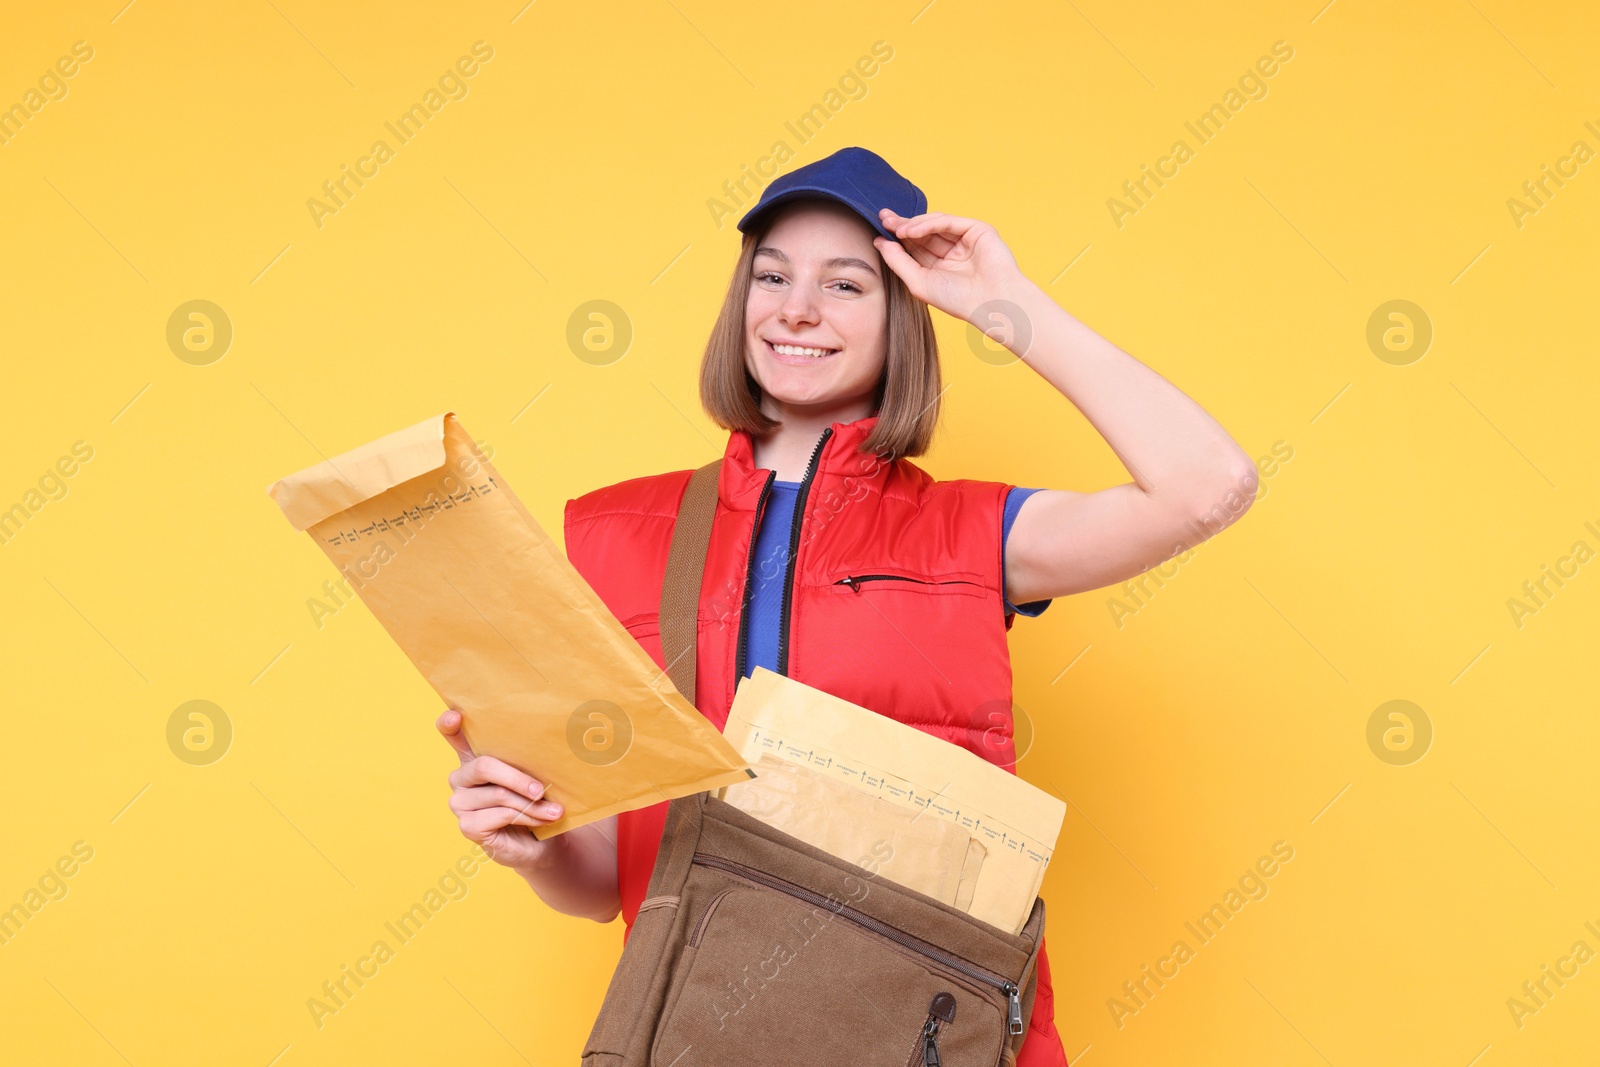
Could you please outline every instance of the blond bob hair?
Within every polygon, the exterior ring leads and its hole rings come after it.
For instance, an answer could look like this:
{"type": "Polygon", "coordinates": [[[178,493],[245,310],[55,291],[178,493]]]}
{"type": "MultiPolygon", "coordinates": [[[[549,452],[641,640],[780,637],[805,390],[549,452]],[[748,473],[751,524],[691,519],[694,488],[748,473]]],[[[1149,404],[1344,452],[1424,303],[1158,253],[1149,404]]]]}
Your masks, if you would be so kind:
{"type": "MultiPolygon", "coordinates": [[[[893,459],[923,455],[930,448],[939,413],[942,389],[938,346],[928,305],[911,294],[900,277],[878,257],[886,288],[887,359],[874,394],[875,425],[860,451],[893,459]]],[[[760,411],[761,388],[747,370],[745,360],[745,313],[751,285],[756,250],[777,219],[792,205],[809,201],[811,197],[774,207],[757,229],[743,235],[740,253],[720,311],[709,338],[700,367],[700,392],[703,409],[719,426],[730,431],[743,429],[754,436],[763,436],[781,424],[760,411]]]]}

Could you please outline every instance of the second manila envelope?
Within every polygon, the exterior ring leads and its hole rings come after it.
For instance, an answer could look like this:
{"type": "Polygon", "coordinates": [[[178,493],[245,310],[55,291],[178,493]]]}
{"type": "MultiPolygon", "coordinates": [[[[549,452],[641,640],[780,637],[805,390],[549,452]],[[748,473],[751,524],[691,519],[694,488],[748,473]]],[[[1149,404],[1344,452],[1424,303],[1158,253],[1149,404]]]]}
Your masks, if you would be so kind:
{"type": "Polygon", "coordinates": [[[724,786],[714,795],[855,864],[887,843],[900,859],[899,840],[917,851],[892,878],[938,899],[951,901],[974,917],[1016,934],[1027,920],[1063,824],[1065,803],[968,749],[760,666],[739,682],[723,733],[744,757],[756,764],[757,779],[724,786]],[[770,759],[915,814],[915,819],[943,822],[982,848],[941,852],[906,834],[905,820],[886,816],[872,805],[830,806],[821,793],[790,788],[776,775],[761,776],[770,759]]]}

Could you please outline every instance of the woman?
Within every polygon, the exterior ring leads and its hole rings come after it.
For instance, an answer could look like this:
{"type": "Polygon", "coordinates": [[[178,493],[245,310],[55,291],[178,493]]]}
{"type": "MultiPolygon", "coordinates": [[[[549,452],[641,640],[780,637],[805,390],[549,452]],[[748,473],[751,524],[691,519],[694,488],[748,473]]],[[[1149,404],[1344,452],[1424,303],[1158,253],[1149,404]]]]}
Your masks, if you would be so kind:
{"type": "MultiPolygon", "coordinates": [[[[744,235],[739,262],[701,366],[701,403],[730,433],[722,464],[698,623],[696,705],[720,729],[739,680],[760,665],[927,731],[1013,770],[1011,675],[1005,637],[1016,612],[1037,615],[1051,598],[1123,582],[1190,547],[1239,517],[1253,499],[1257,475],[1250,459],[1206,412],[1167,381],[1072,317],[1025,277],[992,226],[926,209],[923,195],[874,153],[850,147],[774,181],[739,225],[744,235]],[[943,393],[929,306],[998,334],[1007,347],[1081,410],[1131,471],[1134,481],[1090,494],[967,480],[937,482],[907,460],[928,450],[943,393]]],[[[519,873],[551,908],[607,923],[620,912],[631,930],[660,838],[666,803],[595,822],[539,843],[530,830],[559,816],[560,806],[544,800],[542,783],[492,757],[476,758],[459,734],[460,714],[450,708],[437,723],[460,757],[450,802],[463,834],[519,873]]],[[[571,562],[664,670],[657,614],[667,551],[689,470],[624,481],[567,502],[565,541],[571,562]]],[[[1056,1029],[1048,959],[1041,948],[1036,998],[1020,1067],[1066,1064],[1056,1029]]]]}

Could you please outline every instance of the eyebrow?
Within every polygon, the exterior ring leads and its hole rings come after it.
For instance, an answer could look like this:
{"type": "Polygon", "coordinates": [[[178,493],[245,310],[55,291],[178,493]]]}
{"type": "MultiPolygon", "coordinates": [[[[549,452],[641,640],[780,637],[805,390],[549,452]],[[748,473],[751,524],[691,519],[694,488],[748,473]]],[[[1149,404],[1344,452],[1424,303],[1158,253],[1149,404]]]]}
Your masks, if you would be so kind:
{"type": "MultiPolygon", "coordinates": [[[[825,268],[848,267],[860,269],[877,278],[877,271],[868,263],[858,258],[852,257],[835,257],[826,261],[821,265],[825,268]]],[[[789,259],[785,253],[775,247],[763,246],[757,249],[755,253],[757,257],[764,255],[777,259],[788,264],[789,259]]]]}

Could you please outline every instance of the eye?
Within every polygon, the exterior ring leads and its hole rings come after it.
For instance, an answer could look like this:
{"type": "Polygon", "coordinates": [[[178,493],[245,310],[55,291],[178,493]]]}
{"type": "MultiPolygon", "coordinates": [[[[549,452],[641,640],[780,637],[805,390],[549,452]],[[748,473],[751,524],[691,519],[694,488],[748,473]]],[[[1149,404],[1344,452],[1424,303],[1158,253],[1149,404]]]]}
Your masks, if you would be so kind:
{"type": "MultiPolygon", "coordinates": [[[[786,280],[779,274],[769,271],[759,271],[754,276],[754,281],[772,284],[781,284],[786,280]]],[[[845,287],[844,291],[854,294],[859,294],[865,291],[860,286],[847,280],[840,279],[836,284],[845,287]]]]}

